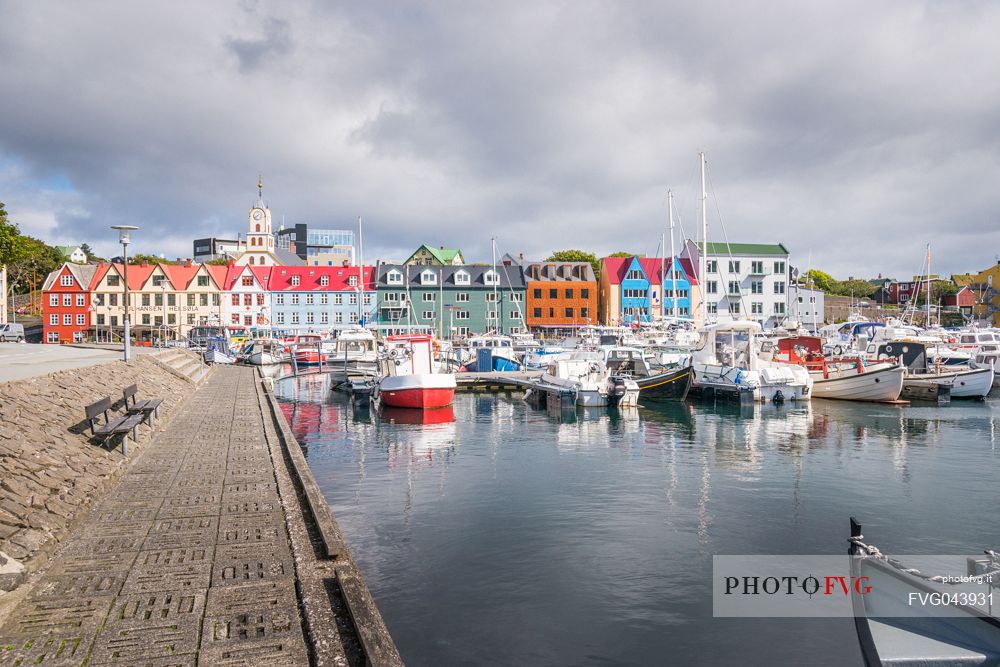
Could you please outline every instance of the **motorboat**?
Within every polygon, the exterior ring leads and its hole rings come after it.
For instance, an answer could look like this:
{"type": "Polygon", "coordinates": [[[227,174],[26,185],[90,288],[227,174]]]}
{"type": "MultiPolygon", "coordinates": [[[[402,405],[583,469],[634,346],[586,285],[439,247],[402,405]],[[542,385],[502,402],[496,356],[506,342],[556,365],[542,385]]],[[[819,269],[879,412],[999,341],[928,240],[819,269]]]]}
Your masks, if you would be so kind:
{"type": "Polygon", "coordinates": [[[554,359],[542,375],[530,388],[531,395],[525,395],[530,401],[534,395],[543,394],[558,396],[560,400],[569,399],[579,406],[588,407],[625,406],[637,405],[639,390],[638,384],[630,377],[613,375],[601,354],[593,352],[578,351],[554,359]]]}
{"type": "Polygon", "coordinates": [[[333,340],[327,355],[328,362],[342,367],[346,365],[348,373],[353,371],[359,373],[375,373],[378,361],[377,339],[373,333],[361,326],[357,326],[342,330],[333,340]]]}
{"type": "Polygon", "coordinates": [[[951,398],[983,399],[991,390],[995,376],[993,367],[981,368],[955,367],[940,365],[931,366],[928,361],[926,343],[916,340],[904,339],[879,345],[875,355],[875,360],[898,358],[907,371],[904,380],[904,399],[909,384],[915,380],[924,381],[919,385],[924,388],[927,381],[949,386],[951,398]]]}
{"type": "Polygon", "coordinates": [[[781,338],[776,341],[772,359],[802,366],[807,369],[813,381],[812,396],[816,398],[862,401],[888,402],[897,400],[902,392],[906,370],[900,363],[889,361],[866,364],[861,356],[826,358],[823,353],[822,339],[816,336],[801,335],[781,338]]]}
{"type": "Polygon", "coordinates": [[[425,334],[388,336],[385,347],[379,357],[377,374],[372,387],[372,399],[375,403],[397,408],[430,409],[442,408],[452,404],[456,388],[456,382],[454,373],[440,372],[433,353],[432,336],[425,334]]]}
{"type": "Polygon", "coordinates": [[[956,347],[960,351],[973,355],[971,365],[976,368],[993,367],[995,372],[994,381],[994,387],[1000,386],[1000,374],[995,373],[1000,369],[1000,334],[990,331],[973,331],[969,332],[962,332],[957,336],[956,347]]]}
{"type": "Polygon", "coordinates": [[[283,357],[282,346],[279,342],[272,339],[262,338],[250,340],[245,348],[245,358],[247,363],[254,365],[270,365],[281,363],[283,357]]]}
{"type": "Polygon", "coordinates": [[[327,355],[323,349],[323,341],[321,336],[314,334],[298,334],[294,339],[291,345],[290,354],[293,362],[298,366],[304,366],[317,365],[327,362],[327,355]]]}
{"type": "Polygon", "coordinates": [[[800,365],[768,360],[759,355],[757,339],[763,330],[758,322],[747,320],[734,320],[710,324],[702,327],[700,347],[693,351],[691,364],[694,374],[691,391],[703,396],[744,401],[764,402],[803,401],[809,400],[813,380],[808,371],[800,365]]]}
{"type": "Polygon", "coordinates": [[[868,582],[866,594],[852,596],[855,625],[865,664],[871,666],[919,667],[953,665],[1000,665],[1000,623],[991,604],[1000,570],[1000,556],[993,550],[977,556],[911,557],[908,563],[886,555],[879,548],[865,543],[861,524],[852,517],[849,555],[851,580],[868,582]],[[929,599],[947,599],[947,604],[912,604],[922,598],[929,599]]]}
{"type": "Polygon", "coordinates": [[[459,370],[466,372],[513,371],[522,370],[522,364],[519,360],[511,337],[502,335],[485,335],[471,337],[466,340],[466,352],[463,358],[464,362],[459,370]]]}
{"type": "Polygon", "coordinates": [[[206,342],[206,347],[203,353],[204,360],[208,363],[215,364],[232,364],[236,362],[238,356],[230,349],[227,337],[219,337],[214,339],[208,339],[206,342]]]}
{"type": "Polygon", "coordinates": [[[548,367],[550,362],[561,355],[569,355],[571,352],[561,347],[543,346],[531,351],[527,352],[523,359],[523,365],[526,369],[535,370],[542,370],[548,367]]]}
{"type": "Polygon", "coordinates": [[[654,370],[648,362],[643,350],[631,347],[618,346],[601,349],[605,363],[613,376],[631,378],[639,387],[641,400],[648,401],[684,400],[689,390],[692,376],[690,367],[686,365],[665,370],[654,370]]]}

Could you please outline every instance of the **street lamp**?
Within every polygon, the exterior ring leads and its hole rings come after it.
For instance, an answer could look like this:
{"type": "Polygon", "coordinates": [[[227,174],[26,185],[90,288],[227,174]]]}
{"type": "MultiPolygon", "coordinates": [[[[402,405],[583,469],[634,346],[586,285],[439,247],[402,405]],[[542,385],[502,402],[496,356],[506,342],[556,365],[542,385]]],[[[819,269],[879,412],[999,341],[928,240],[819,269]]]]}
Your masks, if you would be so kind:
{"type": "Polygon", "coordinates": [[[119,231],[119,241],[123,248],[123,262],[124,274],[123,278],[124,286],[124,317],[123,321],[124,343],[123,348],[124,352],[123,359],[128,364],[130,356],[130,329],[129,306],[128,265],[127,248],[130,242],[130,235],[131,231],[140,229],[139,227],[130,225],[114,225],[110,227],[119,231]]]}

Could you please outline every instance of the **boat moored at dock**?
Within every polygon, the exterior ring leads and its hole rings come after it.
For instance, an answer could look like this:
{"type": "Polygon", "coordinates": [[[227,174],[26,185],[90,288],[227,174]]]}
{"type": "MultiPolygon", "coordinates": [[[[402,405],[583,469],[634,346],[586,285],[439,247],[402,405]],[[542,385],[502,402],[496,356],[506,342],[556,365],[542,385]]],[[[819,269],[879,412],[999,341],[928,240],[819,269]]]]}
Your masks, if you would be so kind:
{"type": "Polygon", "coordinates": [[[433,355],[431,335],[416,334],[391,336],[386,339],[386,348],[380,356],[378,374],[372,388],[372,399],[375,403],[400,408],[427,409],[442,408],[451,405],[454,399],[456,380],[454,374],[439,372],[433,355]]]}

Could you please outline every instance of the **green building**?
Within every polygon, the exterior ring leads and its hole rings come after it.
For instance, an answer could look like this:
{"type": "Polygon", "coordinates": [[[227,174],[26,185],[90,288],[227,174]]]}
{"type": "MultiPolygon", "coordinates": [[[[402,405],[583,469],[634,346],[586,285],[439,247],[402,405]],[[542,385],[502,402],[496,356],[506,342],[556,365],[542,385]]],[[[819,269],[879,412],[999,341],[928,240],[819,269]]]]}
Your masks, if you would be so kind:
{"type": "Polygon", "coordinates": [[[438,337],[455,338],[490,332],[511,333],[525,330],[525,282],[521,267],[501,265],[496,268],[480,265],[438,266],[410,266],[395,264],[381,264],[377,272],[377,322],[383,330],[405,329],[409,326],[428,326],[438,337]]]}

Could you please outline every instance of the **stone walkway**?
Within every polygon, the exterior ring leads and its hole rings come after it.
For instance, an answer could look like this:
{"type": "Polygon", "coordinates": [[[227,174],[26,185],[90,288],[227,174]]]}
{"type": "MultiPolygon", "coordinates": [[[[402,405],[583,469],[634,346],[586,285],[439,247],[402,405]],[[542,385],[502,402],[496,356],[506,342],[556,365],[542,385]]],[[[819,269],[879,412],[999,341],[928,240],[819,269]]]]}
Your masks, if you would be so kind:
{"type": "Polygon", "coordinates": [[[26,599],[14,610],[0,633],[0,665],[199,665],[309,665],[284,510],[280,501],[253,369],[225,367],[219,368],[170,425],[135,462],[120,483],[73,534],[26,599]]]}

